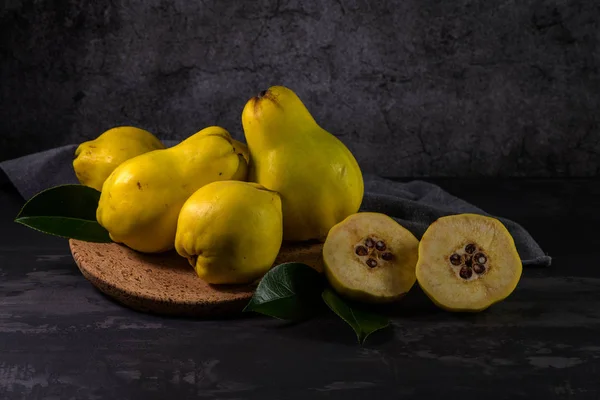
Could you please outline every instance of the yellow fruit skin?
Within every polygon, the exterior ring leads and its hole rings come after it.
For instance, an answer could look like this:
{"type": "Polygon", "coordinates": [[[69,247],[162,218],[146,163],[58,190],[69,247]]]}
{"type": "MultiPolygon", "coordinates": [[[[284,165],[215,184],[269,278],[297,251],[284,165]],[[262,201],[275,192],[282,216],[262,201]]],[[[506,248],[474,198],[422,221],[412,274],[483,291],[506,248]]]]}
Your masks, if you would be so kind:
{"type": "Polygon", "coordinates": [[[476,313],[484,311],[490,307],[506,299],[515,290],[522,275],[522,263],[517,264],[517,271],[507,290],[505,295],[499,296],[480,306],[466,307],[451,307],[438,300],[432,292],[423,284],[424,278],[422,268],[423,262],[426,254],[424,250],[426,244],[430,241],[431,229],[434,225],[447,218],[455,218],[460,217],[483,220],[493,224],[500,233],[505,234],[511,245],[503,249],[507,252],[504,257],[520,260],[520,256],[514,243],[514,240],[504,225],[498,220],[494,218],[482,215],[470,213],[464,213],[462,214],[442,217],[432,223],[423,235],[419,243],[419,247],[418,251],[419,257],[416,268],[416,274],[417,282],[421,289],[432,302],[438,307],[446,311],[460,313],[476,313]]]}
{"type": "Polygon", "coordinates": [[[233,139],[232,138],[232,143],[234,147],[235,151],[243,156],[248,164],[250,160],[250,156],[249,151],[247,145],[237,140],[233,139]]]}
{"type": "Polygon", "coordinates": [[[110,129],[103,133],[95,139],[81,143],[76,149],[73,167],[78,180],[81,184],[101,191],[103,183],[116,167],[127,160],[147,152],[166,148],[162,142],[148,131],[130,126],[122,126],[110,129]]]}
{"type": "Polygon", "coordinates": [[[179,215],[175,243],[176,252],[188,259],[200,278],[211,284],[243,284],[250,283],[260,278],[272,267],[281,247],[283,234],[281,200],[277,193],[266,189],[258,184],[238,181],[221,181],[211,183],[197,190],[184,204],[179,215]]]}
{"type": "Polygon", "coordinates": [[[349,150],[341,141],[318,125],[297,95],[291,90],[282,86],[273,86],[261,97],[254,97],[247,102],[242,113],[242,123],[250,154],[249,179],[279,193],[282,199],[284,231],[284,241],[324,240],[330,228],[351,214],[357,212],[362,202],[364,191],[363,177],[357,161],[349,150]]]}
{"type": "Polygon", "coordinates": [[[172,249],[174,244],[178,214],[185,201],[199,188],[214,181],[234,179],[245,180],[247,175],[247,165],[245,159],[234,151],[230,134],[224,128],[214,126],[205,128],[173,147],[148,152],[126,161],[117,167],[105,181],[96,214],[98,222],[108,230],[112,239],[140,252],[155,253],[172,249]]]}

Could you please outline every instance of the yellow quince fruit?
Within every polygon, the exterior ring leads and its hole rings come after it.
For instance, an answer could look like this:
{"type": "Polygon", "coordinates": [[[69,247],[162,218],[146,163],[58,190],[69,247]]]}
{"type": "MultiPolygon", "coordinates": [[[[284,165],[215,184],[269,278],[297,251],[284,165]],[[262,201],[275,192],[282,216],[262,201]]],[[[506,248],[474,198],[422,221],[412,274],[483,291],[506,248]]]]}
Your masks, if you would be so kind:
{"type": "Polygon", "coordinates": [[[176,252],[188,259],[200,278],[211,284],[241,284],[250,283],[263,276],[273,265],[281,247],[283,231],[281,200],[278,194],[255,183],[235,181],[217,181],[202,187],[187,199],[179,214],[175,243],[176,252]]]}
{"type": "Polygon", "coordinates": [[[106,180],[100,198],[96,216],[100,225],[107,229],[112,239],[140,252],[154,253],[170,250],[174,245],[178,215],[185,201],[199,188],[211,182],[222,180],[245,180],[247,175],[247,164],[244,158],[235,151],[229,131],[217,126],[211,126],[200,131],[172,147],[148,152],[126,161],[117,167],[106,180]]]}
{"type": "Polygon", "coordinates": [[[319,126],[298,96],[291,90],[282,86],[274,86],[247,101],[242,114],[242,123],[250,154],[249,179],[281,194],[283,211],[284,241],[303,241],[313,239],[324,241],[330,229],[350,215],[358,211],[363,199],[364,183],[360,167],[350,150],[335,136],[319,126]]]}
{"type": "Polygon", "coordinates": [[[165,148],[164,144],[156,137],[146,130],[130,126],[121,126],[107,130],[95,139],[81,143],[76,149],[73,167],[78,181],[83,185],[88,186],[100,191],[105,180],[116,167],[125,161],[141,154],[151,151],[165,148]]]}

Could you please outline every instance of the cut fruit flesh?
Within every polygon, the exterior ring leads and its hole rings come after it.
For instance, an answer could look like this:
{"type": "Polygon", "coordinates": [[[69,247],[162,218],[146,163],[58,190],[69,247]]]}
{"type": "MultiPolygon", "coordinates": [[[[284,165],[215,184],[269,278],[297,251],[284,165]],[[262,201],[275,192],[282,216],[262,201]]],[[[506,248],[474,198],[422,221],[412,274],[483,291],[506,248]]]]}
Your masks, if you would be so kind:
{"type": "Polygon", "coordinates": [[[421,288],[436,305],[449,311],[481,311],[506,298],[514,291],[522,273],[522,263],[513,239],[504,225],[495,218],[474,214],[460,214],[440,218],[430,225],[422,237],[419,246],[419,258],[416,269],[417,280],[421,288]]]}
{"type": "Polygon", "coordinates": [[[323,247],[324,272],[332,287],[341,295],[353,300],[369,303],[386,303],[396,301],[405,295],[416,282],[415,270],[418,256],[418,239],[409,231],[387,215],[371,212],[362,212],[351,215],[330,229],[323,247]]]}

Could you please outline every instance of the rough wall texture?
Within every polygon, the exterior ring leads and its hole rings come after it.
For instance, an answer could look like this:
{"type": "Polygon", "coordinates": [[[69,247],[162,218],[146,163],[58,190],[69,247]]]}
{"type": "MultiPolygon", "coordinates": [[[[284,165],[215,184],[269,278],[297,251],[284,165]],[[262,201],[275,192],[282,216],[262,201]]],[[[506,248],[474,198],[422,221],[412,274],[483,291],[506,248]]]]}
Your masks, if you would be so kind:
{"type": "Polygon", "coordinates": [[[32,1],[4,0],[0,16],[0,160],[51,147],[86,140],[115,125],[131,124],[148,129],[163,138],[181,139],[208,125],[219,124],[230,130],[235,137],[244,139],[239,115],[247,99],[271,85],[283,84],[297,91],[320,124],[343,140],[356,155],[363,169],[386,176],[524,176],[600,176],[600,26],[600,2],[585,0],[510,0],[506,1],[466,0],[260,0],[254,1],[190,0],[32,1]]]}

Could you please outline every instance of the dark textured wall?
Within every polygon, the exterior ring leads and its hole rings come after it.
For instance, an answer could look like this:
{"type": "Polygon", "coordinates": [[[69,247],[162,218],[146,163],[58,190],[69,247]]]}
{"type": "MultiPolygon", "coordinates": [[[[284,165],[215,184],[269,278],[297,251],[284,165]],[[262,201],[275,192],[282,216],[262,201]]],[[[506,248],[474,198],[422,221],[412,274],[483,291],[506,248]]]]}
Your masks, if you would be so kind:
{"type": "Polygon", "coordinates": [[[183,138],[208,125],[219,124],[230,130],[235,137],[243,138],[240,115],[245,102],[257,92],[277,83],[296,90],[322,126],[335,134],[350,147],[365,170],[387,176],[504,175],[555,176],[600,175],[600,49],[600,3],[595,0],[552,1],[510,0],[406,0],[384,1],[350,0],[268,0],[246,1],[206,0],[120,0],[85,2],[4,0],[0,18],[0,160],[63,144],[85,141],[116,125],[131,124],[148,129],[163,138],[183,138]]]}

